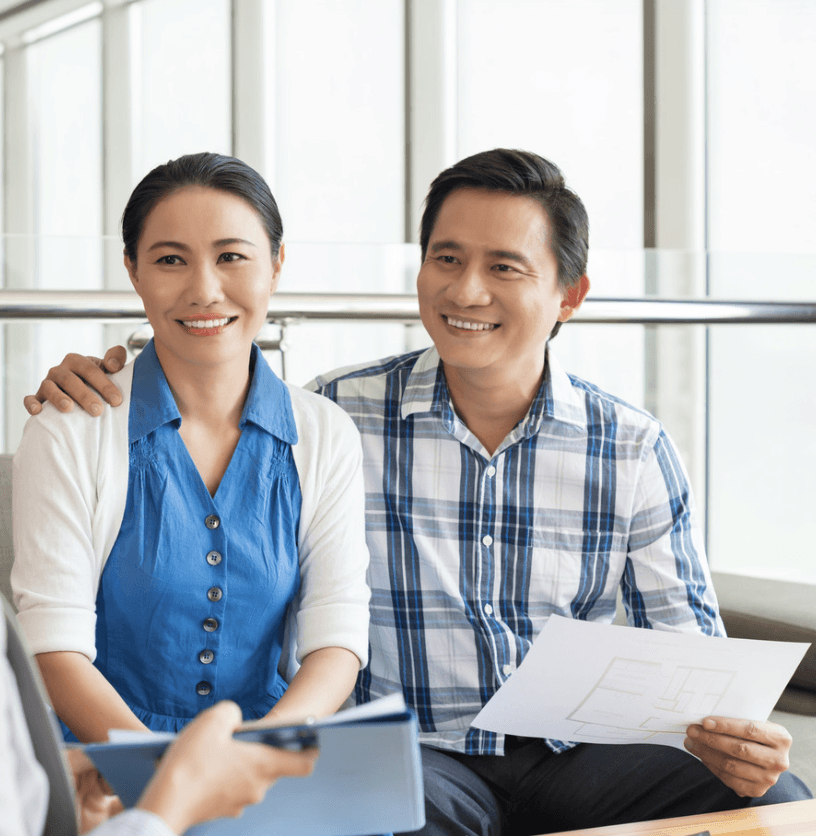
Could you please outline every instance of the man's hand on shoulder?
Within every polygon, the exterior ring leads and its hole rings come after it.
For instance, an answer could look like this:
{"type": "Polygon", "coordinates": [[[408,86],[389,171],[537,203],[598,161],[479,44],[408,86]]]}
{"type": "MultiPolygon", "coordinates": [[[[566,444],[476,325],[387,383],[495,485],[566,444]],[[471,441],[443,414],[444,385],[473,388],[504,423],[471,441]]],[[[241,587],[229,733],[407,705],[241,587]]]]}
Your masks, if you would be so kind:
{"type": "Polygon", "coordinates": [[[92,415],[101,415],[103,402],[93,389],[97,391],[107,403],[117,407],[122,401],[121,391],[108,378],[106,373],[112,373],[120,370],[126,361],[126,349],[120,345],[108,350],[103,359],[88,357],[72,353],[67,354],[60,364],[50,369],[35,395],[29,395],[24,398],[24,406],[31,415],[36,415],[41,411],[43,402],[49,402],[62,412],[72,411],[75,402],[92,415]]]}
{"type": "Polygon", "coordinates": [[[693,754],[725,784],[742,797],[758,797],[764,795],[777,781],[780,775],[789,768],[789,753],[792,742],[791,736],[785,728],[773,722],[757,722],[719,717],[707,717],[702,724],[689,726],[684,744],[686,749],[693,754]]]}

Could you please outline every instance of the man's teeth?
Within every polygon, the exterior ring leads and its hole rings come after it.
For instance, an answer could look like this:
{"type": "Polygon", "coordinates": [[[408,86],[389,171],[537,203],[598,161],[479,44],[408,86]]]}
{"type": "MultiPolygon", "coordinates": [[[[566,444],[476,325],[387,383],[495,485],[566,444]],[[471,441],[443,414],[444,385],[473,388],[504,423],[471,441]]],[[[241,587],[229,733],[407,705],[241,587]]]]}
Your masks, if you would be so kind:
{"type": "Polygon", "coordinates": [[[492,330],[496,325],[489,323],[470,322],[447,317],[447,322],[454,327],[466,330],[483,331],[492,330]]]}
{"type": "Polygon", "coordinates": [[[182,320],[183,325],[190,328],[196,328],[200,329],[221,327],[229,323],[230,319],[226,316],[225,318],[213,319],[182,320]]]}

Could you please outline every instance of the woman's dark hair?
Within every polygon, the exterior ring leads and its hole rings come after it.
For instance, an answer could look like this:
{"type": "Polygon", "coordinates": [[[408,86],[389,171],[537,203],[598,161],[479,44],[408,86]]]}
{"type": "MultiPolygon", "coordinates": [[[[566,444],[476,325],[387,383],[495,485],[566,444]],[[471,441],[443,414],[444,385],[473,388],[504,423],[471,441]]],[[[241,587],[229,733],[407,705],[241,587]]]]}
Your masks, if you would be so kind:
{"type": "MultiPolygon", "coordinates": [[[[588,217],[581,199],[565,185],[563,174],[556,165],[534,153],[519,150],[493,149],[463,159],[439,174],[432,183],[426,199],[420,227],[420,242],[423,262],[441,206],[447,197],[456,189],[469,188],[500,192],[532,198],[542,206],[548,218],[552,237],[551,248],[558,265],[558,281],[563,289],[574,286],[585,273],[588,257],[588,217]]],[[[557,334],[561,324],[557,322],[550,336],[557,334]]]]}
{"type": "Polygon", "coordinates": [[[277,258],[283,234],[283,225],[276,202],[266,182],[254,169],[236,158],[212,153],[205,152],[183,156],[156,167],[143,178],[132,193],[123,214],[121,223],[125,254],[135,264],[138,244],[146,219],[154,207],[163,199],[176,190],[191,186],[199,186],[227,192],[243,199],[255,209],[261,219],[270,242],[273,258],[277,258]]]}

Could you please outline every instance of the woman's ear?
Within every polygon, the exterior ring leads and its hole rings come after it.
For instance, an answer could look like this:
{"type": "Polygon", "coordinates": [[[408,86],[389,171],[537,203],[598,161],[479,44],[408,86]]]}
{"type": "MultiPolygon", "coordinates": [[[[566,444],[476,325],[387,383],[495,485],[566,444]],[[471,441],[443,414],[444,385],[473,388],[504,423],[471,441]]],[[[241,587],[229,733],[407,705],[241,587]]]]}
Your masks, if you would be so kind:
{"type": "Polygon", "coordinates": [[[590,281],[587,275],[583,275],[576,284],[569,287],[563,292],[561,306],[558,318],[558,322],[567,322],[581,305],[589,291],[590,287],[590,281]]]}
{"type": "Polygon", "coordinates": [[[279,252],[276,260],[273,264],[273,272],[270,287],[270,296],[274,294],[278,286],[283,265],[285,258],[285,246],[282,242],[279,247],[279,252]]]}
{"type": "Polygon", "coordinates": [[[132,284],[138,294],[140,290],[138,283],[138,278],[137,274],[136,263],[130,259],[125,251],[123,258],[124,264],[132,284]]]}

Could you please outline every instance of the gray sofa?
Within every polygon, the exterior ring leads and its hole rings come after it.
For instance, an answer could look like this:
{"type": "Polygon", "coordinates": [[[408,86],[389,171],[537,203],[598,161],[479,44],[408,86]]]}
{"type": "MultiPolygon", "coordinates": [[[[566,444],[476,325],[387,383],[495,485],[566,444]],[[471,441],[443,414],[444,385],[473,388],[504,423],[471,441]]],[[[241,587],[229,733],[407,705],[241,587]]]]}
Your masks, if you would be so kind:
{"type": "MultiPolygon", "coordinates": [[[[772,719],[784,725],[793,734],[792,768],[812,789],[816,790],[816,586],[769,581],[715,572],[714,581],[719,597],[722,615],[729,635],[740,638],[765,639],[812,642],[813,645],[795,674],[772,715],[772,719]]],[[[11,455],[0,454],[0,588],[10,601],[9,575],[12,561],[11,516],[11,455]]]]}

